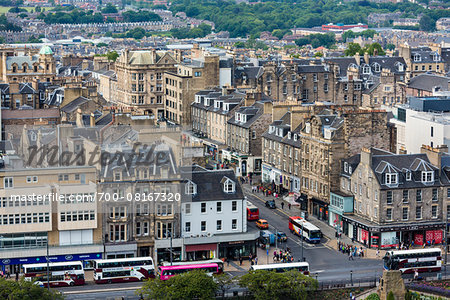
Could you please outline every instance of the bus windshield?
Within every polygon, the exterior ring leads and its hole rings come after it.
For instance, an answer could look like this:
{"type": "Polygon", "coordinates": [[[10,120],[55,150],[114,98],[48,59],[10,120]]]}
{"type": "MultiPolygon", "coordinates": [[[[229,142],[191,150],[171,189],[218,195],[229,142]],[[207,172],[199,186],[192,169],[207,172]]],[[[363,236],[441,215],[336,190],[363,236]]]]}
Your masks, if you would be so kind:
{"type": "Polygon", "coordinates": [[[251,213],[255,213],[258,212],[258,208],[249,208],[249,210],[251,213]]]}
{"type": "Polygon", "coordinates": [[[313,238],[320,238],[321,236],[321,232],[319,231],[311,231],[310,233],[310,237],[313,238]]]}

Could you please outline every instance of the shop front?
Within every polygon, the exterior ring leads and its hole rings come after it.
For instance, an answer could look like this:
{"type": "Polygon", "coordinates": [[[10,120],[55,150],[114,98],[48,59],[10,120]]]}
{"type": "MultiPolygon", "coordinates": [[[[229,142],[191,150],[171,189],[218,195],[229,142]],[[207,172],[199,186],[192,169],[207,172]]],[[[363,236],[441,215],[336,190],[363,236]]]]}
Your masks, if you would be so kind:
{"type": "Polygon", "coordinates": [[[251,241],[235,241],[223,243],[219,243],[219,257],[222,258],[226,257],[228,259],[233,260],[237,260],[241,257],[246,258],[251,255],[256,257],[257,251],[256,239],[251,241]]]}
{"type": "Polygon", "coordinates": [[[310,206],[311,208],[310,212],[320,220],[322,220],[328,222],[329,215],[328,204],[328,203],[313,197],[310,202],[310,206]]]}
{"type": "Polygon", "coordinates": [[[342,216],[346,213],[353,213],[353,196],[345,194],[339,191],[334,192],[330,192],[329,218],[328,224],[336,229],[337,233],[343,233],[348,235],[348,226],[343,220],[342,216]]]}
{"type": "Polygon", "coordinates": [[[186,260],[200,260],[211,259],[216,258],[217,246],[217,244],[213,243],[209,244],[195,245],[186,245],[185,248],[186,256],[186,260]]]}

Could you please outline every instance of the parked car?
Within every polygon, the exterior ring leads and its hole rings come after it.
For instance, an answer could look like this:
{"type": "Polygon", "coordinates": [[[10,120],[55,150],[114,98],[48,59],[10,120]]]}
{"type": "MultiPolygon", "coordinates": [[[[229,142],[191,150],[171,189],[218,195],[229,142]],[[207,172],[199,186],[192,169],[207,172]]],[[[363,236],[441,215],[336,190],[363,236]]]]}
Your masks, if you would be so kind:
{"type": "Polygon", "coordinates": [[[268,220],[260,219],[256,222],[256,226],[260,229],[268,229],[269,227],[269,225],[267,221],[268,220]]]}
{"type": "Polygon", "coordinates": [[[287,241],[287,237],[285,233],[283,232],[277,232],[277,238],[278,242],[285,242],[287,241]]]}
{"type": "Polygon", "coordinates": [[[268,230],[261,230],[260,233],[260,238],[259,238],[261,242],[267,245],[267,244],[271,245],[275,245],[275,234],[268,230]]]}
{"type": "Polygon", "coordinates": [[[265,206],[272,209],[276,209],[276,205],[274,200],[270,200],[265,202],[265,206]]]}

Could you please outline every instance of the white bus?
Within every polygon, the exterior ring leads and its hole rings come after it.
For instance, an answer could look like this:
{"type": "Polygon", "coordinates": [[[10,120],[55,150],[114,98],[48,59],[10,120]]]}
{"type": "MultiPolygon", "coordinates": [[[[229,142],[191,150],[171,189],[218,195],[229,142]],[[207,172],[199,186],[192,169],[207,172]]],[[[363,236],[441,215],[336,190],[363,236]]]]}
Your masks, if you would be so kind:
{"type": "Polygon", "coordinates": [[[250,270],[272,270],[278,273],[291,271],[292,270],[297,270],[301,272],[306,275],[309,275],[309,263],[305,262],[296,262],[292,263],[281,263],[262,265],[255,265],[251,266],[250,270]]]}
{"type": "MultiPolygon", "coordinates": [[[[85,285],[85,273],[83,267],[82,261],[74,261],[72,262],[63,262],[49,263],[49,267],[48,269],[50,277],[48,281],[49,281],[50,287],[71,286],[76,285],[85,285]]],[[[30,281],[37,281],[41,282],[46,288],[47,284],[47,263],[41,263],[37,264],[29,264],[23,265],[25,280],[30,281]]]]}
{"type": "Polygon", "coordinates": [[[314,225],[313,224],[306,221],[302,218],[298,216],[293,216],[289,218],[289,228],[291,232],[296,234],[301,237],[307,241],[311,243],[320,243],[322,234],[319,228],[314,225]]]}
{"type": "Polygon", "coordinates": [[[155,269],[152,257],[138,257],[136,258],[108,259],[104,260],[94,260],[94,279],[95,283],[110,283],[123,282],[142,281],[142,280],[155,277],[155,269]]]}
{"type": "Polygon", "coordinates": [[[383,259],[384,261],[384,268],[387,270],[399,270],[403,273],[414,273],[416,269],[419,272],[433,272],[441,270],[441,261],[442,257],[440,248],[427,248],[429,249],[406,250],[388,251],[383,259]]]}

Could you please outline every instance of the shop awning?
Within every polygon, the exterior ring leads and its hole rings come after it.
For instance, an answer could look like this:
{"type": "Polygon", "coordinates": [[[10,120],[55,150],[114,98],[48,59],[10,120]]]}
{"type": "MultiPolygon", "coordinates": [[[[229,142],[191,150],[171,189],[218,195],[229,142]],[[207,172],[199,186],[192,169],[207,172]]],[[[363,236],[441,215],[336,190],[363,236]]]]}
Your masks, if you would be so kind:
{"type": "Polygon", "coordinates": [[[203,251],[213,251],[217,250],[217,244],[200,244],[198,245],[186,245],[186,252],[203,251]]]}

